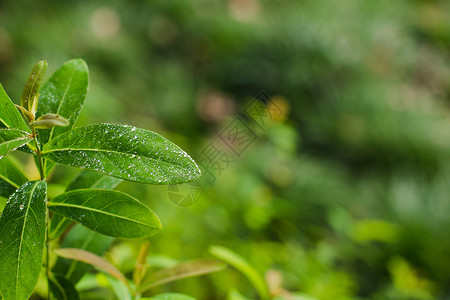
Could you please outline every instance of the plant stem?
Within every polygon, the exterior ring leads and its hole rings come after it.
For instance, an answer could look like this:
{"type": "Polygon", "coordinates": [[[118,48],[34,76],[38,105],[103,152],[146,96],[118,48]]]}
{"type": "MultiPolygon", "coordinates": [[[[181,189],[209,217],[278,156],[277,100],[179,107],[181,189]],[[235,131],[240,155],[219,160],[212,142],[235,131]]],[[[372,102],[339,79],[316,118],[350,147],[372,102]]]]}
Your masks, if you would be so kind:
{"type": "MultiPolygon", "coordinates": [[[[46,206],[46,217],[47,221],[46,236],[46,246],[47,252],[45,264],[48,286],[48,292],[47,299],[51,300],[50,285],[49,286],[50,276],[50,249],[49,226],[49,220],[50,222],[49,214],[49,210],[47,205],[46,206]]],[[[37,140],[37,136],[35,128],[33,128],[32,131],[33,138],[36,146],[36,154],[37,166],[40,176],[40,180],[45,180],[45,172],[43,167],[42,156],[42,155],[39,144],[37,140]]],[[[47,203],[47,199],[46,198],[46,203],[47,203]]]]}

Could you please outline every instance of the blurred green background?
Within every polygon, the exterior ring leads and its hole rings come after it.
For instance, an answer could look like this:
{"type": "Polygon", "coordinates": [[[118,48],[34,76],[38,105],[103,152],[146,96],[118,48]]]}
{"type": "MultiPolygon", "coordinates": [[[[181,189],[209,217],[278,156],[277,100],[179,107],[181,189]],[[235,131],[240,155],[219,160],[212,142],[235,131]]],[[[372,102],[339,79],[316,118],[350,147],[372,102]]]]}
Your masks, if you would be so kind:
{"type": "MultiPolygon", "coordinates": [[[[164,230],[150,239],[152,260],[155,268],[172,262],[211,257],[207,250],[210,245],[223,245],[242,255],[260,272],[282,275],[284,289],[311,299],[450,299],[450,1],[426,0],[405,1],[312,0],[144,1],[60,1],[0,0],[0,82],[16,104],[33,63],[44,58],[49,62],[49,74],[70,58],[84,58],[90,69],[90,89],[78,125],[103,122],[121,122],[156,131],[169,138],[195,157],[213,140],[234,160],[213,182],[202,179],[203,192],[197,203],[188,207],[175,206],[169,199],[167,187],[122,183],[118,188],[144,201],[160,216],[164,230]],[[263,128],[253,127],[258,137],[240,156],[233,155],[219,139],[220,134],[262,89],[283,113],[267,121],[263,128]]],[[[186,293],[200,299],[226,299],[228,291],[234,288],[251,300],[257,297],[253,287],[241,274],[230,268],[218,273],[170,284],[154,292],[174,291],[186,293]]],[[[107,255],[126,272],[130,272],[141,241],[117,241],[107,255]]],[[[76,173],[76,169],[59,167],[51,180],[51,193],[60,192],[76,173]]],[[[30,172],[35,172],[31,162],[24,161],[30,172]]]]}

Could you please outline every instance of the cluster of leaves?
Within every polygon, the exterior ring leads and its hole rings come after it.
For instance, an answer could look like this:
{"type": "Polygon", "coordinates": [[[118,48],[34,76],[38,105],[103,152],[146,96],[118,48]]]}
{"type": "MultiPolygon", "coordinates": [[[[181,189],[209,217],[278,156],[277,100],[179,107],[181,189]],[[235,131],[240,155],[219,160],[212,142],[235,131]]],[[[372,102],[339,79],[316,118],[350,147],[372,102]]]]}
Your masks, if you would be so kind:
{"type": "MultiPolygon", "coordinates": [[[[0,220],[0,292],[4,300],[27,299],[32,293],[37,282],[44,258],[44,249],[47,248],[46,271],[51,294],[58,299],[79,299],[74,285],[89,269],[89,265],[69,262],[61,257],[75,259],[107,270],[125,284],[135,296],[146,290],[148,285],[155,285],[166,277],[154,273],[152,278],[143,280],[145,271],[137,271],[133,290],[124,275],[95,254],[104,252],[114,238],[136,238],[152,236],[162,229],[160,220],[151,209],[129,195],[112,189],[123,180],[152,184],[174,184],[196,180],[201,175],[197,165],[182,149],[156,133],[135,127],[118,124],[99,124],[73,128],[82,108],[88,89],[88,70],[84,61],[77,59],[66,63],[51,76],[40,91],[40,83],[48,65],[44,60],[35,65],[26,83],[20,105],[16,107],[0,85],[0,176],[1,196],[9,198],[0,220]],[[46,178],[56,164],[63,164],[84,169],[67,188],[65,192],[51,199],[47,199],[47,187],[46,178]],[[17,149],[29,153],[33,156],[40,174],[40,180],[30,181],[7,155],[17,149]],[[81,241],[81,249],[61,249],[54,252],[61,256],[54,265],[50,267],[50,241],[58,238],[75,221],[89,228],[75,227],[77,234],[68,235],[64,241],[74,246],[81,241]],[[18,107],[25,118],[21,118],[18,107]]],[[[219,270],[222,266],[214,263],[202,262],[203,269],[219,270]]]]}

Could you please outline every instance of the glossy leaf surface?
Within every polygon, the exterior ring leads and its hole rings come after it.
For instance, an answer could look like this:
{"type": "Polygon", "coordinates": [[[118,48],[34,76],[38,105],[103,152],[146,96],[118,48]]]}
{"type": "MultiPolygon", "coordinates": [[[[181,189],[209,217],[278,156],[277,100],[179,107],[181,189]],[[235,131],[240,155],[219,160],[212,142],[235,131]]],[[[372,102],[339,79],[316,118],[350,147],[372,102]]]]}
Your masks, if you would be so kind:
{"type": "Polygon", "coordinates": [[[156,184],[173,184],[192,181],[200,177],[200,170],[190,156],[177,146],[156,133],[135,127],[117,124],[96,124],[83,127],[76,128],[71,131],[57,137],[44,146],[43,153],[45,158],[58,163],[97,171],[104,174],[132,181],[156,184]]]}
{"type": "Polygon", "coordinates": [[[3,212],[0,221],[0,292],[4,300],[8,300],[12,299],[16,300],[27,299],[31,294],[37,282],[41,270],[45,238],[46,224],[46,208],[45,204],[46,192],[46,183],[43,181],[35,181],[33,182],[27,182],[12,195],[3,212]]]}
{"type": "Polygon", "coordinates": [[[140,292],[144,292],[152,288],[171,282],[181,279],[191,277],[198,276],[206,274],[223,270],[226,266],[225,264],[219,261],[213,260],[196,260],[192,261],[184,262],[178,264],[173,267],[169,268],[150,274],[144,278],[140,292]]]}
{"type": "Polygon", "coordinates": [[[11,100],[6,93],[1,84],[0,85],[0,122],[4,124],[8,128],[15,129],[19,129],[24,131],[31,132],[21,115],[11,100]]]}
{"type": "MultiPolygon", "coordinates": [[[[87,170],[83,170],[70,182],[65,191],[69,191],[79,189],[112,189],[116,187],[122,180],[122,179],[112,177],[95,172],[87,170]]],[[[51,220],[50,229],[50,235],[53,239],[59,236],[72,222],[71,220],[57,214],[54,214],[51,220]]]]}
{"type": "Polygon", "coordinates": [[[27,182],[28,180],[16,164],[7,157],[3,157],[5,158],[0,159],[0,196],[7,198],[14,193],[16,189],[17,189],[27,182]]]}
{"type": "MultiPolygon", "coordinates": [[[[89,229],[79,224],[77,224],[72,228],[64,239],[61,245],[61,248],[75,248],[83,250],[102,256],[109,247],[114,239],[111,237],[100,234],[89,229]]],[[[59,257],[56,262],[51,272],[63,275],[67,278],[75,285],[92,267],[91,265],[75,260],[59,257]]]]}
{"type": "Polygon", "coordinates": [[[105,272],[116,278],[126,285],[129,286],[128,282],[126,278],[117,268],[107,261],[101,257],[90,252],[84,250],[72,248],[62,248],[54,251],[57,255],[62,257],[81,261],[95,266],[105,272]]]}
{"type": "Polygon", "coordinates": [[[50,209],[55,212],[80,223],[89,228],[100,233],[114,237],[131,238],[138,238],[153,235],[161,230],[161,224],[157,216],[147,207],[134,198],[124,193],[111,190],[106,190],[87,189],[83,190],[76,190],[64,193],[56,197],[48,204],[50,209]]]}
{"type": "Polygon", "coordinates": [[[86,63],[80,59],[75,59],[67,62],[53,74],[41,89],[38,106],[37,117],[50,113],[59,115],[68,120],[70,124],[66,127],[54,127],[49,130],[39,130],[39,139],[44,144],[48,142],[51,138],[59,135],[71,129],[77,120],[85,100],[88,88],[89,77],[86,63]]]}
{"type": "Polygon", "coordinates": [[[16,129],[0,129],[0,159],[9,152],[13,151],[18,148],[32,140],[28,133],[24,131],[16,129]]]}
{"type": "Polygon", "coordinates": [[[270,299],[268,287],[265,281],[261,275],[246,261],[240,256],[229,249],[219,246],[213,246],[208,249],[210,253],[217,258],[222,260],[235,268],[243,274],[253,285],[257,291],[261,299],[270,299]]]}
{"type": "Polygon", "coordinates": [[[58,275],[54,275],[53,278],[50,278],[49,285],[50,290],[54,298],[60,300],[79,300],[80,298],[78,293],[73,284],[66,278],[62,276],[58,275]]]}

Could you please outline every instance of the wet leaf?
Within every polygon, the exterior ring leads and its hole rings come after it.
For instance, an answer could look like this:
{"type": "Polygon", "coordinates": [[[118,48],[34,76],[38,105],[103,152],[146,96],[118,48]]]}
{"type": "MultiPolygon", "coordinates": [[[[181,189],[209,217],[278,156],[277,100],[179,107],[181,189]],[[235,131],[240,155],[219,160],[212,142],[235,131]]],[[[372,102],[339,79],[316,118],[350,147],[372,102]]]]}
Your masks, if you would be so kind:
{"type": "MultiPolygon", "coordinates": [[[[113,189],[123,180],[121,179],[112,177],[95,172],[87,170],[83,170],[75,177],[71,183],[67,186],[66,191],[74,190],[79,189],[113,189]]],[[[50,228],[50,237],[53,239],[58,237],[73,221],[55,213],[51,219],[50,228]]]]}
{"type": "Polygon", "coordinates": [[[59,256],[70,259],[81,261],[92,265],[111,275],[119,280],[127,286],[130,286],[126,278],[117,268],[107,261],[101,257],[97,255],[87,251],[79,249],[71,248],[62,248],[54,251],[59,256]]]}
{"type": "Polygon", "coordinates": [[[87,94],[89,78],[87,64],[81,59],[75,59],[67,62],[55,72],[53,74],[41,89],[38,107],[37,118],[50,113],[60,115],[71,123],[66,127],[54,127],[50,130],[39,130],[39,139],[44,144],[48,142],[52,137],[57,136],[71,129],[77,120],[87,94]]]}
{"type": "Polygon", "coordinates": [[[18,148],[32,140],[32,139],[28,133],[24,131],[16,129],[0,129],[0,159],[8,153],[18,148]]]}
{"type": "Polygon", "coordinates": [[[65,127],[69,125],[70,123],[68,120],[61,116],[56,114],[49,113],[40,117],[35,121],[29,124],[34,128],[41,129],[50,129],[56,126],[65,127]]]}
{"type": "MultiPolygon", "coordinates": [[[[30,112],[33,116],[36,112],[38,96],[39,91],[41,82],[44,76],[47,69],[47,62],[43,60],[36,63],[31,72],[27,80],[22,94],[21,101],[21,106],[30,112]]],[[[28,118],[27,114],[23,115],[28,118]]]]}
{"type": "Polygon", "coordinates": [[[60,214],[82,224],[90,229],[109,236],[125,238],[137,238],[154,235],[161,230],[161,223],[157,216],[147,207],[134,198],[124,193],[111,190],[82,189],[66,192],[54,198],[48,205],[53,212],[60,214]]]}
{"type": "Polygon", "coordinates": [[[21,186],[28,181],[28,180],[17,165],[7,157],[3,157],[5,158],[0,159],[0,196],[7,198],[17,190],[21,186]]]}
{"type": "Polygon", "coordinates": [[[33,182],[27,182],[12,195],[4,210],[0,219],[0,292],[4,300],[15,300],[28,299],[32,292],[36,284],[41,270],[45,238],[46,224],[46,208],[45,204],[46,194],[46,183],[43,181],[35,181],[33,182]]]}
{"type": "Polygon", "coordinates": [[[219,261],[215,260],[192,260],[194,261],[183,262],[176,265],[172,267],[150,274],[144,278],[140,290],[140,294],[152,288],[171,282],[181,279],[191,277],[198,276],[206,274],[223,270],[226,266],[225,264],[219,261]]]}
{"type": "Polygon", "coordinates": [[[74,285],[66,278],[60,275],[55,275],[49,279],[49,287],[51,292],[55,299],[62,300],[76,300],[80,299],[77,290],[76,290],[74,285]]]}
{"type": "Polygon", "coordinates": [[[104,174],[132,181],[156,184],[174,184],[196,180],[200,175],[200,170],[190,156],[177,146],[156,133],[135,127],[117,124],[96,124],[83,127],[76,128],[71,131],[57,137],[44,146],[43,154],[45,158],[58,163],[97,171],[104,174]]]}
{"type": "Polygon", "coordinates": [[[6,93],[1,84],[0,85],[0,122],[7,128],[15,129],[19,129],[24,131],[31,132],[24,120],[6,93]]]}
{"type": "MultiPolygon", "coordinates": [[[[61,244],[61,248],[75,248],[85,250],[98,255],[103,255],[114,240],[112,237],[106,236],[93,231],[77,223],[69,232],[61,244]]],[[[56,262],[52,270],[52,272],[63,275],[67,278],[75,285],[92,267],[91,265],[78,261],[59,257],[56,262]]]]}
{"type": "Polygon", "coordinates": [[[270,299],[268,287],[262,276],[246,261],[240,256],[229,249],[219,246],[213,246],[209,248],[209,252],[214,256],[219,259],[229,264],[235,268],[243,274],[253,285],[257,291],[261,299],[270,299]]]}

